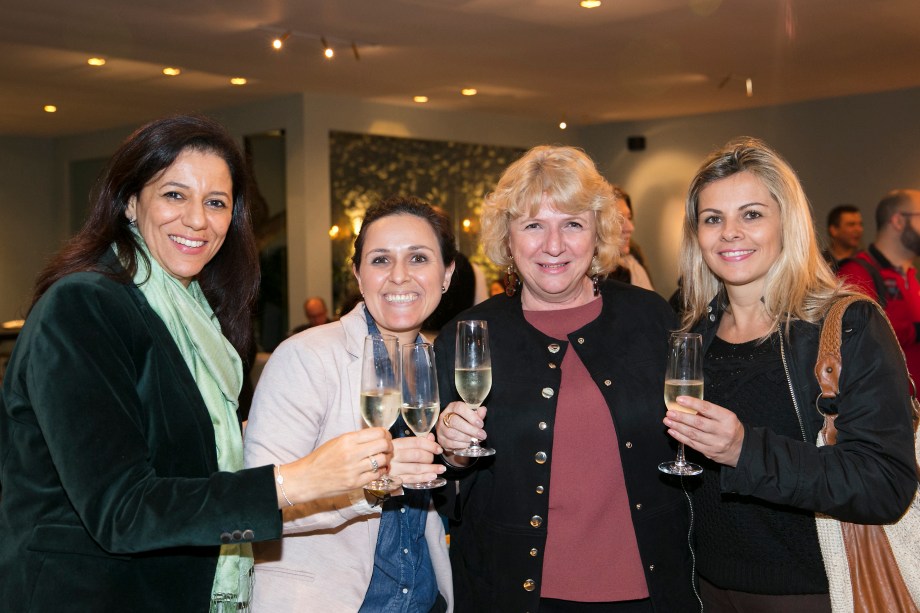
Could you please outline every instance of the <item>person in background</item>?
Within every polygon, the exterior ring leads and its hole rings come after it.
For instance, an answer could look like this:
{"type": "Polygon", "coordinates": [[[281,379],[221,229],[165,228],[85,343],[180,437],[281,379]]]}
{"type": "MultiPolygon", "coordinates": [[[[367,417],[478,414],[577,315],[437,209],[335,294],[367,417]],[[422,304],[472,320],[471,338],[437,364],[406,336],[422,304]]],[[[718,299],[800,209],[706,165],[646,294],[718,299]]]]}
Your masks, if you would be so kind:
{"type": "Polygon", "coordinates": [[[920,190],[902,189],[891,191],[882,198],[876,208],[877,235],[874,242],[843,264],[837,272],[838,276],[855,285],[866,294],[876,299],[883,307],[894,329],[901,347],[904,351],[912,378],[917,382],[920,378],[920,285],[913,262],[920,254],[920,190]]]}
{"type": "MultiPolygon", "coordinates": [[[[328,440],[363,427],[359,404],[364,338],[371,333],[397,335],[400,345],[424,341],[419,334],[423,322],[431,315],[452,282],[455,254],[454,238],[446,217],[418,198],[394,197],[372,205],[367,211],[355,245],[352,268],[364,301],[335,322],[310,329],[283,342],[268,361],[257,388],[245,440],[246,465],[283,462],[308,453],[328,440]]],[[[400,611],[434,613],[452,610],[452,585],[444,528],[427,491],[408,490],[383,502],[361,488],[284,509],[284,540],[258,547],[253,610],[274,613],[301,611],[400,611]]],[[[390,472],[408,483],[432,480],[445,467],[433,464],[434,455],[442,451],[432,437],[413,437],[400,417],[393,429],[395,449],[390,472]]]]}
{"type": "Polygon", "coordinates": [[[38,276],[31,310],[13,353],[0,395],[0,543],[0,599],[6,611],[194,612],[239,610],[248,607],[252,562],[250,542],[281,537],[281,507],[347,492],[375,478],[366,459],[370,455],[386,466],[393,450],[389,434],[380,428],[345,435],[287,463],[243,469],[242,440],[235,409],[243,375],[240,357],[251,340],[251,308],[259,282],[256,249],[248,213],[248,173],[234,139],[217,122],[200,116],[176,116],[152,122],[133,133],[114,154],[94,192],[89,220],[38,276]]]}
{"type": "Polygon", "coordinates": [[[863,233],[863,223],[861,213],[857,206],[849,204],[843,204],[834,207],[829,213],[827,219],[827,228],[829,239],[829,246],[822,254],[825,259],[835,272],[838,268],[841,262],[853,256],[859,249],[863,233]]]}
{"type": "Polygon", "coordinates": [[[853,304],[843,317],[841,393],[833,406],[819,407],[837,413],[838,443],[820,448],[814,443],[824,418],[814,406],[820,390],[814,372],[822,320],[837,298],[854,293],[838,281],[819,253],[807,199],[791,166],[757,138],[740,138],[709,155],[691,182],[687,198],[680,259],[684,301],[683,329],[703,334],[705,400],[679,395],[677,403],[697,414],[669,410],[664,420],[670,435],[705,456],[700,485],[694,492],[697,564],[706,613],[780,611],[787,613],[831,612],[829,589],[816,529],[815,512],[850,522],[876,524],[894,521],[903,513],[917,490],[909,382],[899,348],[879,310],[868,301],[853,304]]]}
{"type": "Polygon", "coordinates": [[[457,484],[448,482],[441,507],[451,520],[451,548],[458,612],[665,612],[697,610],[689,545],[689,508],[679,485],[656,476],[656,465],[675,452],[660,426],[668,335],[676,325],[673,312],[658,294],[602,279],[618,261],[624,219],[614,204],[615,194],[588,156],[576,148],[541,146],[529,151],[505,171],[494,190],[485,200],[481,227],[484,250],[497,265],[508,268],[510,294],[496,295],[457,317],[487,321],[490,336],[492,385],[484,406],[477,411],[460,401],[454,384],[455,324],[446,326],[435,343],[443,411],[436,433],[457,484]],[[485,436],[497,455],[473,461],[452,453],[485,436]]]}
{"type": "Polygon", "coordinates": [[[310,328],[328,323],[330,321],[327,307],[325,302],[322,297],[316,296],[308,298],[304,303],[303,306],[304,313],[307,319],[307,322],[296,327],[291,331],[290,335],[298,333],[310,328]]]}
{"type": "Polygon", "coordinates": [[[636,245],[632,240],[632,234],[634,230],[631,200],[628,194],[618,187],[613,186],[616,199],[616,206],[623,219],[620,250],[621,255],[616,269],[611,273],[610,278],[650,290],[654,290],[649,276],[641,259],[641,253],[636,245]]]}

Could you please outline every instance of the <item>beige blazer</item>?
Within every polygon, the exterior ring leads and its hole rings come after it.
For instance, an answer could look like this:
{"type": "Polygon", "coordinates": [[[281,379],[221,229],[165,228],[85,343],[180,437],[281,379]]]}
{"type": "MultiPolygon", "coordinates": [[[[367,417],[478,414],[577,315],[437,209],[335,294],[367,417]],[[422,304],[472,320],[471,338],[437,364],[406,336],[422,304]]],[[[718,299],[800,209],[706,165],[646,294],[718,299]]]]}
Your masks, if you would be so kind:
{"type": "MultiPolygon", "coordinates": [[[[359,392],[363,344],[367,331],[363,302],[337,322],[305,330],[282,343],[267,362],[256,389],[244,441],[246,467],[285,463],[298,459],[332,438],[365,427],[359,413],[359,392]]],[[[357,611],[362,603],[372,575],[380,512],[367,503],[362,488],[348,494],[284,509],[284,538],[256,547],[255,579],[252,606],[255,612],[279,613],[306,610],[338,612],[357,611]]],[[[426,535],[439,589],[453,610],[453,589],[443,524],[433,507],[429,510],[426,535]]]]}

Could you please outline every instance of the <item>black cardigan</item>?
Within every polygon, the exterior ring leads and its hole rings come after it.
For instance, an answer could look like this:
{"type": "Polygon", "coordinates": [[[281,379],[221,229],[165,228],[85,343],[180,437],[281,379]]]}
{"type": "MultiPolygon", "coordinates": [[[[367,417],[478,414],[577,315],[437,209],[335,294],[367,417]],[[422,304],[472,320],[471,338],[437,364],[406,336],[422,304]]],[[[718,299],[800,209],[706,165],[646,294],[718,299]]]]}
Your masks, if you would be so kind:
{"type": "MultiPolygon", "coordinates": [[[[497,454],[452,475],[459,480],[459,492],[452,482],[442,491],[440,509],[451,517],[451,553],[457,611],[538,612],[543,552],[546,538],[554,417],[561,375],[559,367],[567,350],[575,350],[608,403],[616,430],[635,532],[654,611],[667,612],[700,610],[693,592],[692,565],[688,546],[689,510],[678,480],[661,474],[656,466],[676,453],[662,423],[664,414],[663,391],[667,336],[675,324],[673,311],[658,294],[617,282],[604,283],[602,316],[570,335],[563,343],[544,335],[525,321],[519,295],[509,298],[501,294],[461,314],[457,319],[483,319],[489,322],[493,375],[493,389],[484,404],[489,410],[485,426],[497,454]],[[543,464],[535,460],[540,451],[549,456],[543,464]]],[[[459,399],[453,383],[455,323],[445,327],[436,344],[442,406],[459,399]]]]}

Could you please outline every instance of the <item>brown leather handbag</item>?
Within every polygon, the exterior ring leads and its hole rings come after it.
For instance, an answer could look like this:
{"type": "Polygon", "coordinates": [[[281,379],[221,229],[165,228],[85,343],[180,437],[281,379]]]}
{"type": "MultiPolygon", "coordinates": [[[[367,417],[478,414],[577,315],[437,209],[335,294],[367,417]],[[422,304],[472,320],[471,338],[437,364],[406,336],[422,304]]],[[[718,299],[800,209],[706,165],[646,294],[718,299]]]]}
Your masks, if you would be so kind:
{"type": "MultiPolygon", "coordinates": [[[[917,494],[905,514],[892,525],[865,525],[839,521],[821,514],[816,514],[819,538],[830,587],[833,612],[873,613],[886,612],[919,613],[920,591],[920,498],[917,494]]],[[[837,301],[830,309],[823,325],[815,371],[821,390],[821,398],[835,398],[840,394],[838,383],[842,366],[841,343],[842,316],[847,307],[854,302],[867,299],[861,296],[848,296],[837,301]]],[[[837,431],[834,423],[836,415],[824,414],[825,422],[818,439],[818,446],[836,444],[837,431]]],[[[918,451],[916,436],[920,412],[914,386],[911,380],[916,455],[918,451]]],[[[918,478],[920,478],[920,455],[918,459],[918,478]]]]}

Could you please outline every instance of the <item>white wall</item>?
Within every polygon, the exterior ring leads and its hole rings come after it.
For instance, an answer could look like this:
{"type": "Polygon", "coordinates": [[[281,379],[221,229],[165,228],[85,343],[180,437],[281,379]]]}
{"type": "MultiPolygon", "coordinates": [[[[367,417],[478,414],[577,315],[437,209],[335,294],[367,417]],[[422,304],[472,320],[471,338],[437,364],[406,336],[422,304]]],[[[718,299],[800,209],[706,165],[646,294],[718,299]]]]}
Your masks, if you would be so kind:
{"type": "Polygon", "coordinates": [[[50,170],[52,166],[53,144],[49,139],[15,138],[0,138],[0,321],[23,318],[28,307],[33,283],[37,274],[43,267],[47,258],[59,245],[59,232],[60,202],[55,196],[50,170]]]}
{"type": "Polygon", "coordinates": [[[676,267],[684,200],[689,183],[706,154],[736,136],[747,135],[762,138],[784,156],[798,173],[814,209],[819,239],[824,237],[827,211],[839,203],[853,203],[862,209],[866,230],[863,243],[871,242],[875,234],[874,209],[881,196],[891,188],[920,188],[920,89],[874,95],[859,96],[745,111],[649,121],[589,126],[578,131],[578,141],[595,160],[605,177],[623,186],[632,196],[636,226],[635,237],[646,256],[656,289],[666,297],[676,288],[676,267]],[[641,152],[627,152],[626,140],[629,135],[645,135],[648,148],[641,152]]]}

